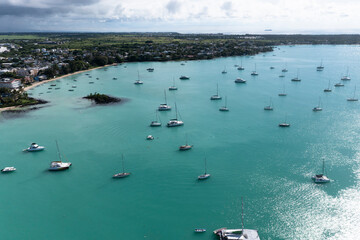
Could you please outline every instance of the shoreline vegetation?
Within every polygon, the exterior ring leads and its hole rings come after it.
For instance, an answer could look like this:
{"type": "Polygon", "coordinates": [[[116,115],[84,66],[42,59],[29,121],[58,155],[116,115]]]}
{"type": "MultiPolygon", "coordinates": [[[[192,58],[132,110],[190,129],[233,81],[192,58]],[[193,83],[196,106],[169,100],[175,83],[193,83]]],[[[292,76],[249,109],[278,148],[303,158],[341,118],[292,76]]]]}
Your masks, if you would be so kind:
{"type": "Polygon", "coordinates": [[[0,44],[6,46],[7,51],[0,53],[0,78],[6,78],[10,77],[20,79],[24,87],[19,93],[11,92],[10,94],[0,95],[0,112],[16,108],[20,105],[29,105],[33,100],[26,95],[26,91],[43,84],[76,74],[126,62],[173,61],[205,60],[222,57],[255,55],[260,53],[273,51],[274,46],[308,44],[360,44],[360,35],[288,35],[220,34],[182,34],[173,32],[155,33],[127,33],[0,33],[0,44]],[[21,101],[9,101],[5,104],[3,98],[20,98],[21,101]],[[7,106],[12,102],[14,106],[7,106]]]}
{"type": "Polygon", "coordinates": [[[103,105],[113,103],[121,102],[123,100],[120,98],[118,98],[106,95],[107,94],[102,94],[95,92],[96,93],[92,93],[82,98],[90,100],[94,102],[95,102],[95,104],[103,105]]]}

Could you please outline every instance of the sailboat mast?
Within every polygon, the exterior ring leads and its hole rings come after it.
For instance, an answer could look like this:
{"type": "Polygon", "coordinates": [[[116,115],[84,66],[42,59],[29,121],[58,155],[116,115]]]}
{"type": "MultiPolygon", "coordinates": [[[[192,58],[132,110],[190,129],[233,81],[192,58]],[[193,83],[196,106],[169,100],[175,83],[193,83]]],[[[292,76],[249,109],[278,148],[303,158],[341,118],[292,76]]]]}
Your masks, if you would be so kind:
{"type": "Polygon", "coordinates": [[[242,207],[242,235],[244,231],[244,223],[243,214],[244,216],[243,211],[243,197],[241,197],[242,207]]]}
{"type": "Polygon", "coordinates": [[[175,109],[176,115],[176,119],[178,119],[178,115],[176,101],[175,104],[175,109]]]}
{"type": "Polygon", "coordinates": [[[167,106],[167,100],[166,93],[165,89],[164,89],[165,103],[167,106]]]}
{"type": "Polygon", "coordinates": [[[216,94],[218,97],[218,83],[217,86],[217,94],[216,94]]]}
{"type": "Polygon", "coordinates": [[[123,174],[125,172],[124,169],[124,164],[123,153],[122,156],[122,164],[123,174]]]}
{"type": "Polygon", "coordinates": [[[324,158],[323,161],[323,166],[322,173],[325,174],[325,169],[324,162],[324,158]]]}
{"type": "Polygon", "coordinates": [[[60,161],[62,161],[62,160],[59,148],[57,140],[56,139],[56,143],[58,155],[60,161]]]}
{"type": "Polygon", "coordinates": [[[205,176],[206,174],[207,170],[207,166],[206,157],[205,159],[205,176]]]}

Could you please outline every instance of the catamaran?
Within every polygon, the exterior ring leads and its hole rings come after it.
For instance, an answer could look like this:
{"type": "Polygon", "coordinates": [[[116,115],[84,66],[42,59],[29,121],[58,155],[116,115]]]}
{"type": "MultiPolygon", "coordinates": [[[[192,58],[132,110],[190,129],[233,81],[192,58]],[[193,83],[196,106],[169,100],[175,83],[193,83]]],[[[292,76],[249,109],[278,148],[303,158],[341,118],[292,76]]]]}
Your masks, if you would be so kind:
{"type": "Polygon", "coordinates": [[[165,103],[159,105],[161,106],[158,107],[158,111],[167,111],[171,110],[171,106],[167,105],[166,91],[164,89],[165,103]]]}
{"type": "Polygon", "coordinates": [[[114,174],[113,177],[114,178],[122,178],[127,177],[132,173],[125,172],[124,167],[124,158],[122,153],[122,168],[123,172],[114,174]]]}
{"type": "Polygon", "coordinates": [[[221,100],[222,98],[223,97],[219,96],[218,85],[217,83],[217,91],[215,95],[211,96],[210,100],[221,100]]]}
{"type": "Polygon", "coordinates": [[[167,123],[167,127],[174,127],[181,126],[185,123],[183,121],[179,120],[178,119],[178,115],[177,106],[175,102],[175,106],[176,118],[172,119],[169,119],[171,120],[167,123]]]}
{"type": "Polygon", "coordinates": [[[260,240],[260,238],[258,234],[258,231],[253,229],[244,229],[243,210],[243,199],[242,202],[242,228],[240,229],[232,229],[222,228],[214,230],[213,233],[218,236],[220,240],[260,240]]]}
{"type": "Polygon", "coordinates": [[[59,149],[58,143],[56,140],[56,143],[58,154],[59,161],[52,161],[49,168],[49,171],[59,171],[68,169],[72,164],[71,162],[62,162],[62,156],[59,149]]]}
{"type": "Polygon", "coordinates": [[[323,175],[325,174],[325,167],[324,160],[323,158],[323,162],[322,173],[320,174],[316,174],[316,175],[312,177],[312,180],[316,183],[326,183],[330,182],[330,180],[327,176],[323,175]]]}

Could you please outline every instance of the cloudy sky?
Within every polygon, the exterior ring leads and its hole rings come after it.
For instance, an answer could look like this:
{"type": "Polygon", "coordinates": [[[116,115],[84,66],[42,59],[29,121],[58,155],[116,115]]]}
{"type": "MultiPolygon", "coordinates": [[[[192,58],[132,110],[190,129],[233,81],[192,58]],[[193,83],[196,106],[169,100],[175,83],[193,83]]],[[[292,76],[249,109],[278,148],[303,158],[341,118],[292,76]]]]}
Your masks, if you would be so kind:
{"type": "Polygon", "coordinates": [[[166,31],[198,33],[208,32],[215,33],[219,32],[226,33],[264,33],[264,29],[272,29],[274,33],[360,33],[360,0],[354,0],[230,0],[0,0],[0,32],[37,31],[75,31],[118,32],[137,31],[159,32],[166,31]]]}

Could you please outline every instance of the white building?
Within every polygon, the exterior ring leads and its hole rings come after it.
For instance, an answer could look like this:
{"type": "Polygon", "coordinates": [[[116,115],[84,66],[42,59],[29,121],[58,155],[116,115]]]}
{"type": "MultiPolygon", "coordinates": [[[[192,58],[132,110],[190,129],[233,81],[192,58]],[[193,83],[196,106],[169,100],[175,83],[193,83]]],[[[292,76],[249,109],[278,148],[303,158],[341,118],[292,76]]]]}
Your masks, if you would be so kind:
{"type": "Polygon", "coordinates": [[[19,79],[9,78],[4,78],[0,79],[0,88],[4,88],[19,89],[17,88],[21,87],[21,81],[19,79]]]}

